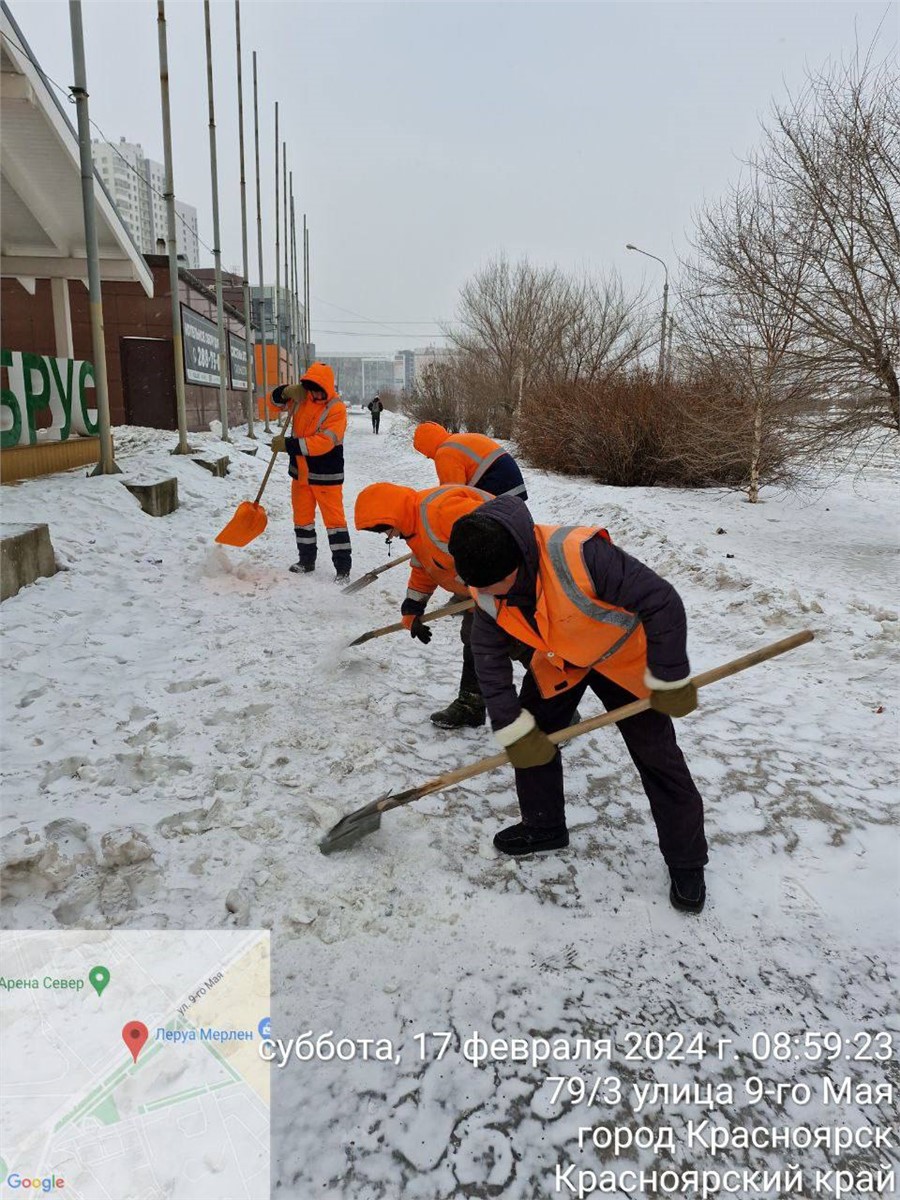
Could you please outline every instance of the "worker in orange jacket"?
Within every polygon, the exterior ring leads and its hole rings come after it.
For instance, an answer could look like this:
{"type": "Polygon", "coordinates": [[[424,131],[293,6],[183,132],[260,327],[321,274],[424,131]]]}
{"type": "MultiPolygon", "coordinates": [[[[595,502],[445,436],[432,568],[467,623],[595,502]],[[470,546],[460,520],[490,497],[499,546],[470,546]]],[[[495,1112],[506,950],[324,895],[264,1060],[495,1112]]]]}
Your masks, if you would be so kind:
{"type": "MultiPolygon", "coordinates": [[[[453,485],[419,490],[384,482],[369,485],[360,492],[355,507],[355,528],[402,538],[412,551],[411,568],[406,595],[401,606],[401,620],[412,636],[425,645],[432,640],[432,630],[422,619],[429,599],[438,587],[445,588],[457,601],[469,599],[466,586],[457,575],[447,545],[454,522],[491,498],[487,493],[469,487],[453,485]]],[[[478,685],[470,643],[473,614],[471,609],[464,613],[460,637],[463,643],[463,665],[457,697],[447,708],[431,714],[431,721],[442,728],[479,727],[485,723],[485,706],[478,685]]]]}
{"type": "Polygon", "coordinates": [[[459,483],[478,488],[494,496],[509,494],[527,500],[527,492],[521,470],[512,455],[491,438],[479,433],[452,433],[436,422],[423,422],[414,430],[413,443],[415,449],[434,461],[438,478],[441,484],[459,483]]]}
{"type": "Polygon", "coordinates": [[[298,561],[290,566],[291,572],[314,572],[317,554],[315,514],[317,506],[325,524],[337,581],[347,580],[351,569],[351,548],[342,495],[344,476],[343,441],[347,424],[346,407],[337,395],[332,367],[316,361],[307,370],[298,384],[276,387],[272,393],[272,402],[281,407],[298,400],[292,423],[292,436],[276,435],[271,444],[273,451],[287,452],[290,457],[291,496],[298,561]]]}
{"type": "Polygon", "coordinates": [[[571,725],[579,701],[589,686],[608,710],[648,698],[650,707],[616,725],[638,770],[655,821],[660,848],[670,872],[670,903],[683,911],[700,912],[706,899],[704,868],[708,856],[702,800],[676,740],[672,718],[687,716],[698,704],[687,654],[687,623],[683,603],[673,586],[645,565],[612,544],[607,530],[593,526],[536,526],[525,504],[509,496],[492,500],[456,522],[448,542],[454,565],[476,602],[471,644],[478,677],[496,739],[513,765],[522,821],[495,834],[494,846],[503,853],[516,856],[568,846],[562,758],[548,734],[571,725]],[[534,649],[521,691],[517,694],[510,660],[519,641],[534,649]]]}

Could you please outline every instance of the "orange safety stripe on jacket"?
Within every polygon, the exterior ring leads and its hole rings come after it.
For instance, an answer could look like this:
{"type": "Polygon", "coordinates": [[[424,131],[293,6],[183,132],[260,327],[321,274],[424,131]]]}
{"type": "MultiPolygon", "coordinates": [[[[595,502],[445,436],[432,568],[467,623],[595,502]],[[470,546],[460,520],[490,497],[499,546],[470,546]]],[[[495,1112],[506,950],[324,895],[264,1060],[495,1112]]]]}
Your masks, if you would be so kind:
{"type": "Polygon", "coordinates": [[[610,541],[607,530],[585,527],[561,527],[536,525],[535,532],[539,553],[536,611],[537,632],[518,608],[507,606],[504,600],[469,589],[477,604],[508,633],[536,649],[530,668],[542,695],[547,698],[571,687],[595,669],[640,698],[651,694],[644,681],[646,666],[646,637],[638,615],[600,600],[583,560],[582,547],[587,540],[598,534],[610,541]]]}

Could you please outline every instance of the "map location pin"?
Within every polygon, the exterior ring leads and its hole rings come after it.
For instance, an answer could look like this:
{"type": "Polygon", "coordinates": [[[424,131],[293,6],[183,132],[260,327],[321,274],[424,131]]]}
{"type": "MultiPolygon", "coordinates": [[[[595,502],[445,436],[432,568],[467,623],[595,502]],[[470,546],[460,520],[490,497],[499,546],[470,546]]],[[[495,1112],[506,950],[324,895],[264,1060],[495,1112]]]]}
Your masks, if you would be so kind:
{"type": "Polygon", "coordinates": [[[88,978],[91,985],[94,989],[99,997],[110,981],[110,971],[105,966],[97,965],[90,970],[88,978]]]}
{"type": "Polygon", "coordinates": [[[138,1056],[149,1036],[147,1026],[140,1021],[134,1020],[127,1023],[122,1029],[122,1037],[136,1064],[138,1056]]]}

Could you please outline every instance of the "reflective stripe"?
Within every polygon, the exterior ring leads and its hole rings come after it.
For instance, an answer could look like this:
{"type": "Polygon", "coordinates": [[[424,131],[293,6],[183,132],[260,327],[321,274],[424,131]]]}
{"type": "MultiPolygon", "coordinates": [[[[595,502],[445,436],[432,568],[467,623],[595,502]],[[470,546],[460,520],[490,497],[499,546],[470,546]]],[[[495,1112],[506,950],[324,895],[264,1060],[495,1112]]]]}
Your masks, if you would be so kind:
{"type": "Polygon", "coordinates": [[[349,545],[350,541],[348,529],[336,529],[327,531],[329,543],[333,545],[340,544],[345,544],[349,545]]]}
{"type": "Polygon", "coordinates": [[[423,568],[422,562],[413,554],[410,560],[412,566],[423,568]]]}
{"type": "Polygon", "coordinates": [[[633,614],[606,609],[591,601],[578,585],[571,572],[563,548],[563,543],[568,535],[577,527],[560,527],[549,538],[547,547],[551,562],[560,584],[567,598],[582,613],[594,621],[623,629],[623,634],[608,650],[590,665],[595,666],[612,656],[641,624],[639,617],[633,614]]]}
{"type": "Polygon", "coordinates": [[[431,593],[422,593],[408,587],[406,594],[406,599],[417,601],[427,601],[430,597],[431,593]]]}
{"type": "Polygon", "coordinates": [[[497,619],[497,606],[496,602],[492,596],[486,595],[476,590],[475,600],[478,607],[496,622],[497,619]]]}
{"type": "Polygon", "coordinates": [[[474,487],[495,462],[508,452],[499,447],[483,457],[475,450],[451,438],[444,442],[440,448],[454,448],[475,461],[478,465],[467,485],[474,487]]]}
{"type": "Polygon", "coordinates": [[[477,463],[481,463],[481,457],[474,449],[451,439],[449,439],[440,445],[439,449],[449,448],[451,447],[458,450],[475,461],[477,463]]]}
{"type": "Polygon", "coordinates": [[[337,402],[337,400],[330,400],[325,406],[320,416],[313,429],[312,433],[317,433],[320,429],[326,418],[337,402]]]}
{"type": "Polygon", "coordinates": [[[298,441],[301,455],[306,456],[308,455],[308,450],[307,443],[305,438],[299,438],[298,441]]]}
{"type": "Polygon", "coordinates": [[[526,493],[526,486],[524,483],[516,487],[512,488],[500,495],[515,496],[526,493]]]}
{"type": "Polygon", "coordinates": [[[484,458],[470,481],[470,486],[476,486],[479,481],[498,459],[508,453],[502,449],[498,449],[484,458]]]}
{"type": "Polygon", "coordinates": [[[322,432],[322,436],[327,438],[331,440],[333,446],[337,446],[339,442],[338,436],[331,430],[326,430],[322,432]]]}
{"type": "Polygon", "coordinates": [[[338,483],[343,482],[344,474],[343,472],[332,474],[319,474],[310,472],[308,478],[310,483],[319,482],[338,483]]]}
{"type": "MultiPolygon", "coordinates": [[[[423,530],[427,538],[439,549],[444,553],[449,555],[449,546],[437,538],[428,519],[428,506],[440,496],[463,485],[451,484],[436,489],[420,504],[420,518],[423,530]]],[[[485,501],[494,498],[482,491],[482,496],[485,501]]]]}
{"type": "Polygon", "coordinates": [[[315,545],[317,541],[315,533],[310,536],[304,536],[296,535],[296,541],[297,545],[304,545],[308,544],[315,545]]]}

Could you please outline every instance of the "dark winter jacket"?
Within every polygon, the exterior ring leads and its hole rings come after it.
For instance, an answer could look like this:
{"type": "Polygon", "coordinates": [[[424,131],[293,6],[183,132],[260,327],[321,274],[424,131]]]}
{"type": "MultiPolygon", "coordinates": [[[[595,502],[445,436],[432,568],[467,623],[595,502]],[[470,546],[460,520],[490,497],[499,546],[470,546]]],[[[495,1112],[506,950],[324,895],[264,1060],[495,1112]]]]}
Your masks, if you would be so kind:
{"type": "MultiPolygon", "coordinates": [[[[639,615],[647,641],[647,663],[650,673],[658,680],[670,682],[687,678],[690,674],[686,648],[686,618],[682,601],[673,587],[649,568],[597,534],[584,544],[584,561],[599,600],[639,615]]],[[[476,608],[471,640],[480,685],[494,729],[501,729],[515,721],[522,711],[513,682],[510,653],[518,643],[480,608],[476,608]]],[[[501,496],[484,504],[477,512],[498,522],[512,534],[525,557],[512,589],[504,598],[508,605],[517,607],[534,627],[539,556],[532,517],[525,503],[514,497],[501,496]]]]}

